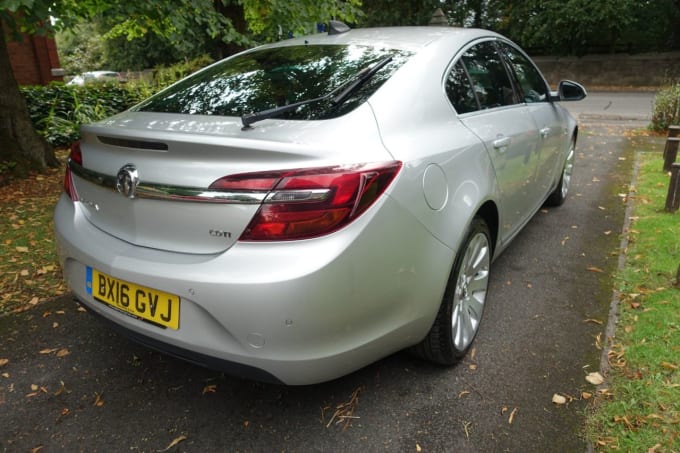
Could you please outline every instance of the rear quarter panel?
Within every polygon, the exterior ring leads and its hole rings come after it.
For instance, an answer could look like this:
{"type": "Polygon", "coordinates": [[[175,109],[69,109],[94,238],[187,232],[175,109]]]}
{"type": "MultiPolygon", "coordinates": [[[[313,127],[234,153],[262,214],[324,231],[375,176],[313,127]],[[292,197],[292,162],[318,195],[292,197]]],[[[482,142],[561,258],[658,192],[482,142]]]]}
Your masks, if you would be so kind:
{"type": "Polygon", "coordinates": [[[457,39],[439,41],[427,47],[408,62],[371,98],[370,103],[374,111],[383,142],[393,156],[405,163],[400,183],[391,190],[391,196],[408,210],[439,240],[455,252],[473,216],[485,201],[497,199],[497,187],[493,167],[483,143],[459,121],[444,92],[443,81],[447,67],[461,44],[457,39]],[[433,165],[442,169],[446,182],[445,204],[436,210],[428,204],[425,196],[426,170],[433,165]]]}

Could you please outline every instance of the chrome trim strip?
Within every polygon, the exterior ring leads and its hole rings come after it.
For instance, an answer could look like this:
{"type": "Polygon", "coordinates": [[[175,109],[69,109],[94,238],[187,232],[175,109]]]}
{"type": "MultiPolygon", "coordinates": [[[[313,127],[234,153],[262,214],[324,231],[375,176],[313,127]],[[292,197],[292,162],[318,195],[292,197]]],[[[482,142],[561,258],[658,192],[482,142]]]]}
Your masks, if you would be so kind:
{"type": "MultiPolygon", "coordinates": [[[[202,188],[183,187],[139,182],[136,189],[135,198],[140,198],[165,200],[231,204],[261,204],[265,199],[268,192],[256,192],[236,191],[226,192],[202,188]]],[[[116,177],[90,170],[69,159],[67,164],[73,174],[94,184],[116,191],[116,177]]]]}
{"type": "Polygon", "coordinates": [[[285,202],[289,203],[304,202],[318,202],[326,200],[330,195],[331,189],[297,189],[295,190],[276,190],[269,193],[264,200],[265,203],[276,203],[285,202]]]}

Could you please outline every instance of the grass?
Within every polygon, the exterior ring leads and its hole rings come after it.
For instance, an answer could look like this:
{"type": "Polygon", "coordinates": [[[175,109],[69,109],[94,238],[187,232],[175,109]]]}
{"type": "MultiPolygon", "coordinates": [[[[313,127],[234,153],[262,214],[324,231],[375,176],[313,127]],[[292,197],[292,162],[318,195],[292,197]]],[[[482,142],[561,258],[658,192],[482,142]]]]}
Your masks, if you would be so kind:
{"type": "MultiPolygon", "coordinates": [[[[0,315],[10,312],[23,311],[43,301],[65,293],[66,289],[58,263],[54,241],[52,213],[62,188],[64,168],[49,169],[45,174],[34,174],[25,179],[13,180],[7,185],[0,188],[0,273],[0,315]]],[[[61,160],[65,159],[66,151],[56,153],[61,160]]]]}
{"type": "Polygon", "coordinates": [[[669,175],[661,171],[664,162],[657,151],[653,153],[644,152],[638,153],[639,171],[633,198],[633,211],[629,230],[625,264],[616,277],[616,283],[619,294],[619,319],[608,358],[611,366],[607,388],[601,393],[587,422],[588,435],[599,451],[652,452],[680,452],[680,286],[675,277],[680,263],[680,212],[672,214],[664,211],[669,182],[669,175]]]}

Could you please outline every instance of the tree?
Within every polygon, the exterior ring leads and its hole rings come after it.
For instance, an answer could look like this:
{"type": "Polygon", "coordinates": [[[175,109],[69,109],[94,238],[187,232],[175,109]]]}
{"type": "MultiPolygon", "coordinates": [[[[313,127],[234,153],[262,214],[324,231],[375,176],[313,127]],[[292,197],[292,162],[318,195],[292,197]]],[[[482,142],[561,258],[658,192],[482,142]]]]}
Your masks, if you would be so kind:
{"type": "Polygon", "coordinates": [[[19,90],[16,80],[13,74],[7,49],[5,25],[0,21],[0,164],[4,161],[17,163],[16,170],[19,174],[24,174],[30,167],[41,171],[47,166],[57,166],[57,161],[53,151],[44,138],[37,134],[29,116],[25,101],[19,90]]]}
{"type": "Polygon", "coordinates": [[[13,161],[23,166],[39,170],[57,164],[53,150],[35,131],[13,75],[6,46],[6,36],[18,37],[19,32],[50,34],[59,29],[68,29],[83,21],[98,17],[107,17],[114,25],[106,34],[107,39],[123,36],[129,39],[138,38],[151,33],[167,38],[176,45],[208,38],[232,45],[247,46],[254,42],[241,26],[247,23],[250,31],[264,36],[267,41],[278,38],[272,31],[279,29],[295,32],[304,29],[306,25],[334,18],[353,21],[360,13],[360,0],[300,0],[293,2],[285,0],[181,0],[150,2],[121,2],[114,0],[5,0],[0,11],[0,140],[0,161],[13,161]]]}

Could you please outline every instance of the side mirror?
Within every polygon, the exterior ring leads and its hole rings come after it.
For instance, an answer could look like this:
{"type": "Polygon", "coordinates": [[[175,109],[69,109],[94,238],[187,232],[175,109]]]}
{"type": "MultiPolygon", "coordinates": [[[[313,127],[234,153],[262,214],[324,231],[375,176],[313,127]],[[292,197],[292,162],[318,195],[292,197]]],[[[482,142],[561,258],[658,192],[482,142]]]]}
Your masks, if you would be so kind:
{"type": "Polygon", "coordinates": [[[559,84],[557,92],[551,92],[551,99],[554,101],[578,101],[584,99],[587,95],[586,89],[581,85],[579,83],[567,80],[562,80],[559,84]]]}

